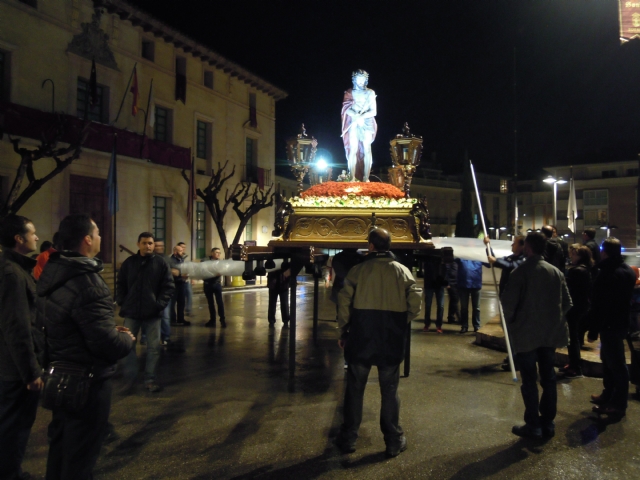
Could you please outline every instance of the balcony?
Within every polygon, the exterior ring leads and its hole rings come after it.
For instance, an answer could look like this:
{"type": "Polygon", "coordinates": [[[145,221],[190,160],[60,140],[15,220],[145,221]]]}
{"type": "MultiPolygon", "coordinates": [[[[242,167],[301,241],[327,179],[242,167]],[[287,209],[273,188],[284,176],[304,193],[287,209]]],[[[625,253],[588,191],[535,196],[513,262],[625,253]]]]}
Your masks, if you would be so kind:
{"type": "MultiPolygon", "coordinates": [[[[190,149],[152,139],[126,130],[120,129],[104,124],[92,122],[89,128],[89,133],[82,147],[108,153],[112,153],[114,134],[117,134],[117,154],[134,158],[146,159],[153,163],[187,170],[191,168],[190,149]]],[[[44,136],[52,136],[57,122],[56,118],[59,114],[64,126],[64,133],[60,141],[67,143],[75,142],[84,125],[84,121],[71,115],[50,113],[11,103],[0,103],[0,131],[18,137],[25,137],[40,140],[44,136]]]]}
{"type": "Polygon", "coordinates": [[[260,189],[268,188],[272,184],[271,171],[270,169],[265,169],[258,167],[254,165],[246,165],[246,164],[242,166],[242,170],[241,174],[242,182],[252,183],[257,184],[260,189]]]}

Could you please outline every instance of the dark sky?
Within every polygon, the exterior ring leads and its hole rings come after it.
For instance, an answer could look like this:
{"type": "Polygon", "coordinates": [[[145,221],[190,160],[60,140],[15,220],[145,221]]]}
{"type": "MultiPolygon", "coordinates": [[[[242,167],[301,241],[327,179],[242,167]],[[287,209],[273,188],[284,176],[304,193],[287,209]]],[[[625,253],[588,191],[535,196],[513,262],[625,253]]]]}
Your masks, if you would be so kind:
{"type": "Polygon", "coordinates": [[[417,0],[389,1],[277,0],[214,2],[207,0],[158,1],[140,0],[134,2],[155,16],[288,92],[290,97],[277,103],[276,158],[284,159],[284,139],[297,133],[301,122],[337,162],[345,162],[340,132],[340,113],[343,91],[351,86],[351,71],[361,67],[370,73],[369,86],[378,94],[378,135],[374,144],[374,165],[389,165],[388,141],[408,122],[413,133],[424,136],[423,162],[434,158],[449,173],[460,168],[466,149],[479,170],[512,175],[514,162],[514,112],[517,108],[519,174],[537,175],[540,167],[635,157],[640,150],[640,41],[619,46],[616,0],[417,0]],[[516,52],[517,94],[514,99],[514,48],[516,52]]]}

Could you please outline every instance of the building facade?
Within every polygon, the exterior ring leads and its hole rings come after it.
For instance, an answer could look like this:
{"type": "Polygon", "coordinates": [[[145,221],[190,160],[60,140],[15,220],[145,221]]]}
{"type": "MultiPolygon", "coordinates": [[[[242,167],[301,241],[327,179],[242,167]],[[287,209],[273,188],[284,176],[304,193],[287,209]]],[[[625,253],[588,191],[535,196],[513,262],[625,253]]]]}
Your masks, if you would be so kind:
{"type": "MultiPolygon", "coordinates": [[[[33,219],[41,239],[50,239],[62,218],[69,213],[88,212],[97,220],[103,235],[102,259],[112,261],[113,242],[134,251],[138,233],[148,230],[170,245],[184,240],[192,258],[203,258],[212,246],[221,246],[215,227],[200,198],[193,204],[193,222],[187,221],[188,185],[182,175],[183,169],[188,177],[193,158],[197,188],[205,188],[214,169],[228,161],[227,172],[236,171],[228,183],[230,189],[243,180],[268,189],[275,166],[275,101],[287,97],[285,92],[137,8],[121,0],[0,0],[0,129],[0,182],[4,201],[20,160],[8,138],[21,138],[21,146],[37,146],[44,131],[61,118],[67,131],[63,139],[69,141],[88,119],[91,123],[81,157],[39,190],[18,213],[33,219]],[[115,139],[118,166],[119,209],[115,226],[107,208],[106,182],[115,139]],[[96,64],[95,87],[92,81],[92,61],[96,64]]],[[[267,244],[273,222],[273,209],[265,209],[253,218],[244,238],[267,244]]],[[[230,241],[239,223],[231,209],[223,225],[230,241]]],[[[53,168],[53,160],[40,160],[36,165],[36,176],[42,176],[53,168]]],[[[116,262],[122,262],[128,254],[117,249],[116,262]]]]}

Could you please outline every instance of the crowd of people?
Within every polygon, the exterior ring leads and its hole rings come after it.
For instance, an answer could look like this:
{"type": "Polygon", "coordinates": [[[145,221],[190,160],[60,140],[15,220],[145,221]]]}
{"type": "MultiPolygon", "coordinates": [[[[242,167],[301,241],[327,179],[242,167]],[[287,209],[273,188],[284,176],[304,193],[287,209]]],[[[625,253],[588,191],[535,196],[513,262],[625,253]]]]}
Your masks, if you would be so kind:
{"type": "MultiPolygon", "coordinates": [[[[138,251],[124,261],[117,275],[115,304],[110,290],[101,275],[103,264],[96,256],[100,251],[101,239],[98,227],[88,215],[78,214],[64,217],[52,242],[43,242],[38,256],[34,258],[38,240],[34,223],[23,216],[9,215],[0,222],[0,390],[0,479],[30,478],[20,468],[41,396],[43,407],[52,409],[52,419],[48,429],[49,448],[46,473],[46,479],[90,479],[101,447],[110,428],[109,419],[112,391],[112,378],[121,359],[128,391],[137,383],[138,371],[136,344],[140,337],[147,344],[144,384],[146,390],[153,393],[162,390],[155,377],[162,346],[170,347],[171,326],[189,326],[184,310],[190,309],[191,282],[179,269],[184,260],[184,243],[176,244],[170,257],[164,256],[165,242],[155,240],[153,234],[143,231],[137,238],[138,251]],[[124,324],[116,326],[116,306],[124,324]]],[[[206,280],[204,291],[209,304],[210,319],[205,326],[216,327],[215,300],[221,326],[226,327],[220,280],[219,276],[206,280]]],[[[211,260],[220,259],[220,249],[211,250],[211,260]]]]}
{"type": "MultiPolygon", "coordinates": [[[[9,214],[0,224],[0,478],[28,478],[20,468],[41,396],[43,407],[52,409],[46,479],[90,478],[109,426],[113,375],[121,359],[126,381],[135,384],[138,373],[136,346],[138,335],[146,338],[145,390],[153,393],[161,390],[155,375],[162,345],[170,345],[171,326],[189,326],[184,314],[189,305],[190,279],[179,270],[184,260],[184,243],[176,244],[170,257],[164,256],[164,244],[147,231],[138,235],[138,252],[125,260],[118,273],[115,303],[101,273],[99,228],[89,216],[80,214],[64,217],[53,243],[45,245],[37,259],[31,257],[39,242],[34,223],[25,217],[9,214]],[[116,325],[116,305],[124,324],[116,325]]],[[[638,273],[624,263],[619,240],[607,237],[600,250],[594,240],[595,230],[584,231],[584,244],[564,245],[553,226],[544,226],[541,231],[513,238],[512,255],[497,259],[491,251],[486,264],[502,269],[499,291],[515,362],[521,374],[525,425],[512,427],[515,435],[534,438],[554,436],[557,398],[555,349],[569,345],[569,363],[561,369],[566,378],[582,377],[580,349],[586,335],[590,342],[600,338],[603,375],[603,392],[590,396],[594,412],[614,417],[625,416],[630,378],[623,345],[630,332],[637,332],[640,292],[638,273]],[[543,395],[538,394],[538,373],[543,395]]],[[[334,273],[331,297],[336,304],[340,348],[344,349],[346,376],[343,423],[335,443],[344,454],[354,452],[362,415],[364,392],[371,367],[377,365],[381,396],[380,424],[389,457],[395,457],[407,448],[407,440],[399,423],[398,381],[410,322],[420,314],[422,295],[411,271],[391,253],[391,234],[380,227],[370,230],[366,256],[347,249],[331,259],[334,273]]],[[[449,296],[448,322],[460,322],[462,334],[469,330],[469,299],[472,307],[471,323],[475,332],[480,328],[480,295],[483,263],[455,258],[452,249],[443,248],[440,255],[430,256],[424,264],[425,330],[430,330],[432,298],[436,297],[436,332],[442,333],[445,290],[449,296]]],[[[288,290],[297,269],[286,262],[268,274],[270,328],[275,324],[277,300],[281,302],[281,317],[285,328],[289,321],[288,290]]],[[[209,307],[208,328],[226,324],[220,275],[205,280],[204,291],[209,307]]],[[[208,259],[219,260],[222,252],[214,247],[208,259]]]]}

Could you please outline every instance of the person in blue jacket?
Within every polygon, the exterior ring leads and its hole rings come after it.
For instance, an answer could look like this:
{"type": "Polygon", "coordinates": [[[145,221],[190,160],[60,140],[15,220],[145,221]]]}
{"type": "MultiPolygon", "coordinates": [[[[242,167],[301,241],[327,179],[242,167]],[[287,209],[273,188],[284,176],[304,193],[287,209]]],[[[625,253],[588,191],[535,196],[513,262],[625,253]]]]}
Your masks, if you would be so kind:
{"type": "Polygon", "coordinates": [[[483,263],[479,261],[456,259],[458,266],[458,270],[457,287],[461,305],[460,310],[461,334],[468,332],[469,322],[469,298],[471,298],[472,308],[472,325],[475,333],[480,329],[480,291],[482,287],[482,273],[483,263]]]}

